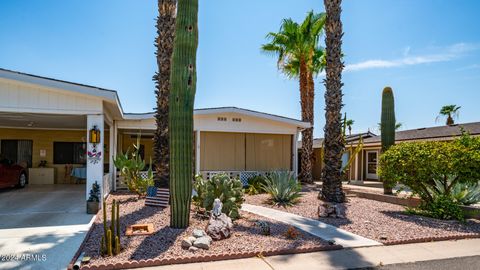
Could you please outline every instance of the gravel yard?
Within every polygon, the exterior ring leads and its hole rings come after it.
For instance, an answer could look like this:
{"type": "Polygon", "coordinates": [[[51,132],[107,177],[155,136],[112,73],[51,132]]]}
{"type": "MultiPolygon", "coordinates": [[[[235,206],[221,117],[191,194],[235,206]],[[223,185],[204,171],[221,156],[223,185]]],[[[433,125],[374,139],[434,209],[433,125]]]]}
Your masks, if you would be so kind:
{"type": "Polygon", "coordinates": [[[273,206],[267,203],[269,196],[265,194],[246,196],[246,203],[264,206],[318,220],[335,226],[365,237],[387,244],[403,242],[421,241],[426,238],[473,237],[480,237],[480,221],[476,220],[468,220],[465,224],[455,221],[447,221],[412,215],[405,214],[403,206],[366,199],[348,196],[348,202],[342,205],[346,215],[346,219],[324,218],[318,218],[318,207],[321,203],[318,199],[318,189],[312,186],[308,186],[304,188],[303,196],[298,203],[292,207],[283,208],[273,206]]]}
{"type": "Polygon", "coordinates": [[[103,216],[101,211],[97,216],[90,235],[83,248],[86,256],[90,256],[91,260],[88,266],[115,264],[131,261],[154,259],[199,258],[209,255],[225,254],[258,253],[269,251],[286,251],[293,249],[315,249],[328,248],[329,244],[322,240],[306,233],[302,233],[294,240],[287,239],[283,234],[288,230],[288,225],[251,214],[246,212],[242,212],[242,218],[234,222],[233,236],[228,239],[213,242],[209,250],[200,249],[194,253],[181,248],[181,242],[184,237],[190,236],[195,228],[204,229],[209,221],[198,217],[192,213],[189,228],[185,230],[181,229],[173,229],[169,227],[170,217],[170,209],[161,210],[157,208],[144,206],[144,199],[137,200],[135,195],[122,195],[118,194],[109,196],[108,205],[114,199],[120,202],[122,242],[122,251],[119,255],[111,257],[102,257],[99,253],[100,240],[103,233],[103,216]],[[155,233],[151,235],[125,237],[126,226],[139,223],[153,223],[155,233]],[[253,223],[258,220],[262,220],[270,223],[271,236],[260,235],[260,229],[253,223]]]}

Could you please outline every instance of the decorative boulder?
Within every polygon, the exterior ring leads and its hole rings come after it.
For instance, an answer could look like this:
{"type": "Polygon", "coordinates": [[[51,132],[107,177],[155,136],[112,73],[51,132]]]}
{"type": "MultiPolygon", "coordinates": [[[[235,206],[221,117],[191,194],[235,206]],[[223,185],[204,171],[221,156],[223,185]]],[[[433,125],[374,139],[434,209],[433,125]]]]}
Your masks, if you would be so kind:
{"type": "Polygon", "coordinates": [[[193,246],[199,248],[205,249],[208,250],[211,244],[212,240],[212,238],[208,236],[204,236],[199,238],[198,238],[194,241],[193,246]]]}
{"type": "Polygon", "coordinates": [[[212,215],[207,226],[206,231],[209,236],[214,240],[216,241],[228,238],[231,236],[231,231],[233,227],[232,219],[225,214],[223,213],[218,216],[216,216],[212,215]]]}
{"type": "Polygon", "coordinates": [[[182,238],[181,246],[182,248],[187,249],[191,247],[196,239],[197,238],[193,237],[189,236],[191,237],[187,237],[183,239],[182,238]]]}
{"type": "Polygon", "coordinates": [[[192,237],[199,238],[207,235],[204,230],[198,229],[194,229],[192,235],[194,236],[192,237]]]}
{"type": "Polygon", "coordinates": [[[345,216],[340,206],[334,203],[330,203],[326,202],[318,207],[318,216],[322,218],[330,217],[337,218],[345,218],[345,216]]]}
{"type": "Polygon", "coordinates": [[[188,251],[195,253],[197,250],[198,252],[198,248],[194,246],[192,246],[188,248],[188,251]]]}

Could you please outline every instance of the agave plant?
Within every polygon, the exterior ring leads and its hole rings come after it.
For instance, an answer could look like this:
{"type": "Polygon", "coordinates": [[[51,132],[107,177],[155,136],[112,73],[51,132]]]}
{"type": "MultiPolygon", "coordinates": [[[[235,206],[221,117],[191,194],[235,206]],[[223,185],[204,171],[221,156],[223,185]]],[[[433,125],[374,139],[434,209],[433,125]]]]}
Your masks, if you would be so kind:
{"type": "Polygon", "coordinates": [[[474,183],[456,183],[452,185],[453,177],[450,177],[447,182],[447,187],[441,182],[435,179],[435,185],[433,188],[429,188],[429,192],[435,197],[443,195],[450,196],[456,204],[465,205],[471,205],[480,202],[480,186],[478,182],[474,183]]]}
{"type": "Polygon", "coordinates": [[[301,186],[296,179],[292,172],[284,171],[276,171],[270,173],[265,180],[265,183],[261,184],[262,189],[266,191],[271,197],[271,200],[274,205],[281,206],[290,206],[296,203],[298,199],[302,196],[301,191],[301,186]]]}

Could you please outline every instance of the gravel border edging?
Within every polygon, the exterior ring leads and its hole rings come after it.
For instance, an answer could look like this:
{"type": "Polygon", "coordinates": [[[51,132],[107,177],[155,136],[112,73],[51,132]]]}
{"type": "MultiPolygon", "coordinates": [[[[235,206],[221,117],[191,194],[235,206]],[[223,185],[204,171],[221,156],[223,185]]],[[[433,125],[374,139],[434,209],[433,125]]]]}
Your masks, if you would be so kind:
{"type": "Polygon", "coordinates": [[[400,240],[388,242],[384,243],[384,245],[392,245],[411,244],[415,243],[434,242],[456,240],[473,239],[480,238],[480,234],[471,234],[473,235],[453,236],[447,236],[429,237],[412,239],[404,240],[400,240]]]}
{"type": "Polygon", "coordinates": [[[181,264],[227,260],[247,258],[255,257],[260,254],[264,256],[270,256],[292,254],[305,253],[323,251],[338,250],[344,248],[340,245],[333,245],[329,246],[308,248],[286,249],[272,249],[266,250],[260,253],[252,252],[247,252],[245,253],[239,252],[227,254],[206,255],[202,257],[185,256],[177,258],[168,257],[163,259],[151,259],[112,264],[112,263],[105,265],[105,264],[94,266],[90,266],[86,265],[81,267],[82,270],[112,270],[130,268],[135,268],[167,265],[176,264],[181,264]]]}

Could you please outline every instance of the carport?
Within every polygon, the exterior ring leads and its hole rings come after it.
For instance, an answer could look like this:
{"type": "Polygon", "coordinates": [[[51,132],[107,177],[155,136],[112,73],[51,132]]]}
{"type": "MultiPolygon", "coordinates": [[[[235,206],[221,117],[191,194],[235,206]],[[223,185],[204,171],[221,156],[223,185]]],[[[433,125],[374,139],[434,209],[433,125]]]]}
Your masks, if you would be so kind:
{"type": "Polygon", "coordinates": [[[26,255],[33,256],[28,260],[11,260],[0,263],[0,269],[57,269],[58,265],[67,265],[86,235],[94,216],[85,214],[85,190],[84,185],[73,185],[58,184],[54,185],[30,185],[22,189],[4,189],[0,191],[0,254],[7,256],[26,255]]]}
{"type": "Polygon", "coordinates": [[[70,189],[82,192],[84,200],[82,205],[85,210],[85,201],[93,183],[97,182],[100,186],[102,195],[107,195],[111,190],[115,172],[112,158],[116,155],[114,118],[122,118],[121,108],[115,91],[12,71],[0,69],[0,152],[14,163],[21,164],[25,167],[29,180],[30,192],[37,192],[42,189],[33,188],[37,185],[53,185],[52,190],[58,191],[62,189],[67,193],[70,189]],[[86,179],[80,187],[75,185],[77,178],[71,175],[86,179]],[[95,129],[98,140],[92,141],[91,131],[95,129]]]}

